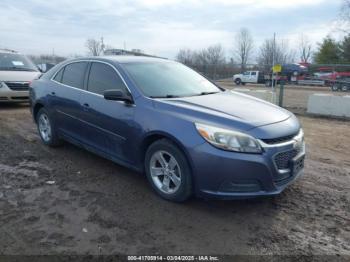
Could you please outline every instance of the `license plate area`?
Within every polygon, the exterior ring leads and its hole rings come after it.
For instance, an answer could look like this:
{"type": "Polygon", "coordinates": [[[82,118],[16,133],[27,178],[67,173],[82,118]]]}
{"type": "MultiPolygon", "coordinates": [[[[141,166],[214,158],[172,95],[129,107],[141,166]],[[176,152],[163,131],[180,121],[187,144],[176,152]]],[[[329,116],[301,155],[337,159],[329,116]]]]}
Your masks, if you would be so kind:
{"type": "Polygon", "coordinates": [[[304,164],[305,156],[303,155],[298,157],[297,157],[291,160],[291,165],[292,175],[296,175],[297,174],[304,168],[304,164]]]}

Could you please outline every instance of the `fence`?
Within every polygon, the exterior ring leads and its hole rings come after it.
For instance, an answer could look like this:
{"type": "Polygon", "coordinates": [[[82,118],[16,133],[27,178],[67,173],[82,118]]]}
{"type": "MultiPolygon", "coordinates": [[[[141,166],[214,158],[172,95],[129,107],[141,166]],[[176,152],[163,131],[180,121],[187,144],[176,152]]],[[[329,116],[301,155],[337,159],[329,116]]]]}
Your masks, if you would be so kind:
{"type": "MultiPolygon", "coordinates": [[[[295,75],[307,77],[321,77],[327,78],[327,75],[330,75],[330,78],[337,79],[335,78],[349,75],[350,78],[350,64],[304,64],[303,63],[305,70],[295,69],[299,64],[289,64],[285,65],[285,69],[282,68],[282,75],[288,76],[288,80],[290,80],[291,76],[295,75]]],[[[227,63],[223,64],[185,64],[198,72],[213,80],[218,80],[227,78],[231,78],[235,74],[242,73],[242,71],[262,71],[266,74],[270,73],[269,68],[272,68],[272,65],[247,64],[244,70],[241,69],[241,65],[232,63],[227,63]]]]}

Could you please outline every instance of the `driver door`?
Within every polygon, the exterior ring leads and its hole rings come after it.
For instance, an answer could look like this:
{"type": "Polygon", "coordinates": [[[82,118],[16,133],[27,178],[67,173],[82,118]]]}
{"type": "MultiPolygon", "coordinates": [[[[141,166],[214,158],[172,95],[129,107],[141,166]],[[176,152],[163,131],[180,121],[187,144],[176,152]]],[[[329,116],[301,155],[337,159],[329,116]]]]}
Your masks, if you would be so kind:
{"type": "Polygon", "coordinates": [[[103,94],[105,90],[114,90],[119,89],[127,93],[127,88],[116,70],[112,65],[97,61],[91,63],[88,70],[87,83],[86,85],[87,91],[81,98],[81,104],[83,108],[81,118],[83,122],[85,139],[86,143],[95,150],[104,155],[110,158],[116,158],[124,161],[128,159],[127,154],[127,150],[128,142],[132,136],[133,132],[133,126],[135,106],[119,101],[105,100],[103,94]]]}

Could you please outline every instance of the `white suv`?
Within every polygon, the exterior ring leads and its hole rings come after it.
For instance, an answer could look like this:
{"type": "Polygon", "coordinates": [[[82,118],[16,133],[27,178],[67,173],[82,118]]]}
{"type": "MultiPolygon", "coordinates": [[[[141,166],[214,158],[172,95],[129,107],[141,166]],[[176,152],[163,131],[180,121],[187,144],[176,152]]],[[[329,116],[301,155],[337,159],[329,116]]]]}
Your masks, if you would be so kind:
{"type": "Polygon", "coordinates": [[[29,83],[39,75],[40,73],[38,69],[29,58],[12,50],[0,49],[0,102],[28,102],[29,96],[29,83]]]}

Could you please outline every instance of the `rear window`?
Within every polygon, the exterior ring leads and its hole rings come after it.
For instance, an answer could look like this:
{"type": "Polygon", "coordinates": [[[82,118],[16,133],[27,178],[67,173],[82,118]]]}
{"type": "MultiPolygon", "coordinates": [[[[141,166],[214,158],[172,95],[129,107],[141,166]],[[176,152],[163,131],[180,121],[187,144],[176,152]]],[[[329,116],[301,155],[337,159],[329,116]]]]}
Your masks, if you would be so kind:
{"type": "Polygon", "coordinates": [[[66,65],[64,69],[61,83],[69,86],[81,89],[84,89],[84,77],[87,65],[87,62],[77,62],[66,65]]]}

